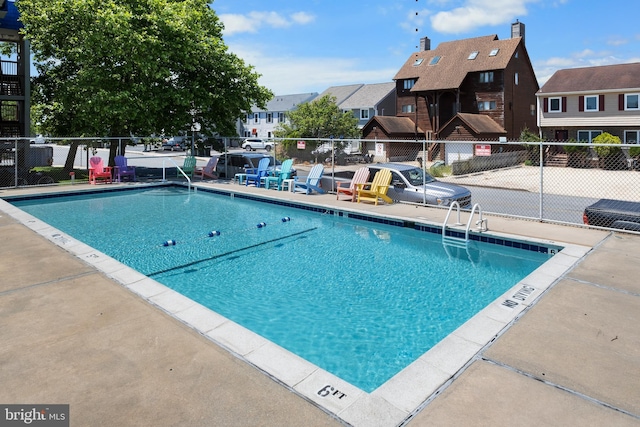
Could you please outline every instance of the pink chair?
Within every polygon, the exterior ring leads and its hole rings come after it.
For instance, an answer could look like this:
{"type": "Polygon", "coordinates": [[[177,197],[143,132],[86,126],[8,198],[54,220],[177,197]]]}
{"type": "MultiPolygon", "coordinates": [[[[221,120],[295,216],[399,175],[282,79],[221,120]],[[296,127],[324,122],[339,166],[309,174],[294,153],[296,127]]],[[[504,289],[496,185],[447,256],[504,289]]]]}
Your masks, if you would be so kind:
{"type": "Polygon", "coordinates": [[[352,202],[354,202],[356,198],[356,189],[358,184],[362,184],[366,183],[369,177],[370,173],[369,169],[366,167],[362,167],[355,172],[353,177],[350,182],[343,181],[337,183],[336,192],[336,199],[340,201],[340,195],[350,196],[352,202]]]}
{"type": "Polygon", "coordinates": [[[112,168],[108,166],[104,166],[102,158],[96,156],[89,159],[89,182],[95,185],[99,179],[104,182],[112,183],[112,168]]]}
{"type": "Polygon", "coordinates": [[[206,177],[217,180],[218,176],[216,172],[217,163],[218,165],[219,156],[212,156],[209,160],[206,166],[202,167],[196,167],[194,171],[195,176],[197,177],[199,176],[202,180],[206,177]]]}

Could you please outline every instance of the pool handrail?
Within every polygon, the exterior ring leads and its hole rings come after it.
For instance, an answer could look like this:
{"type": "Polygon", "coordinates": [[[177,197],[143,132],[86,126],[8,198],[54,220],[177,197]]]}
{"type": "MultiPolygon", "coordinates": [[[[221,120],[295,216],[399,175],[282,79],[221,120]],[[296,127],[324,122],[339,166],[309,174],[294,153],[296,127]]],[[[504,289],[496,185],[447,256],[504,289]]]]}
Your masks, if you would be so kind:
{"type": "Polygon", "coordinates": [[[169,158],[165,158],[164,160],[163,158],[163,177],[162,182],[166,182],[166,168],[165,164],[166,160],[168,160],[175,165],[178,171],[187,179],[188,183],[188,190],[190,193],[191,189],[191,180],[190,178],[183,170],[173,159],[169,158]]]}

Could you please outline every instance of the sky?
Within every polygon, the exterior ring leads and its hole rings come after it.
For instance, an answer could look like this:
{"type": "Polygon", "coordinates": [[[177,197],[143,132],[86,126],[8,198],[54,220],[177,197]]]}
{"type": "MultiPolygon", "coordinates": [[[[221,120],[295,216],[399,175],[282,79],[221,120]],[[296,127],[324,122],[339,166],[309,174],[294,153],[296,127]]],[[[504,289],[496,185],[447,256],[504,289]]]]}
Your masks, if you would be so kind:
{"type": "Polygon", "coordinates": [[[639,0],[401,0],[215,0],[209,4],[224,24],[223,40],[230,50],[261,74],[259,83],[273,91],[276,96],[312,92],[320,93],[331,86],[390,82],[407,59],[418,49],[421,37],[430,37],[432,50],[443,42],[496,34],[500,40],[511,38],[511,24],[517,20],[525,24],[525,44],[540,87],[559,69],[640,62],[640,28],[637,24],[640,8],[639,0]]]}

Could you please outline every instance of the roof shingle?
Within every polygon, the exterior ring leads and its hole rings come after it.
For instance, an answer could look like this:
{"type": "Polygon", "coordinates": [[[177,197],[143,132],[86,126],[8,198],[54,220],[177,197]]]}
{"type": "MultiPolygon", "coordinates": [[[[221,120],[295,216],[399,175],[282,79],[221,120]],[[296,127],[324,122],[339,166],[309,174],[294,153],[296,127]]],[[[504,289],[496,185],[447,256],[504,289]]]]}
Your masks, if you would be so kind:
{"type": "MultiPolygon", "coordinates": [[[[410,118],[406,117],[384,116],[376,116],[375,119],[382,128],[387,135],[402,134],[412,134],[416,132],[416,125],[410,118]]],[[[419,127],[417,130],[418,133],[424,133],[419,127]]]]}
{"type": "Polygon", "coordinates": [[[633,63],[579,68],[565,69],[556,71],[542,87],[538,93],[543,94],[559,93],[582,92],[590,92],[606,90],[618,90],[629,89],[636,90],[640,89],[640,62],[633,63]]]}
{"type": "Polygon", "coordinates": [[[468,73],[504,69],[508,64],[522,38],[518,37],[503,40],[499,40],[497,35],[486,36],[440,43],[436,49],[416,52],[407,61],[395,76],[393,80],[406,79],[417,79],[411,91],[422,91],[452,89],[459,88],[468,73]],[[438,63],[434,65],[430,65],[431,60],[436,56],[440,56],[438,63]],[[471,52],[479,52],[474,59],[469,59],[471,52]],[[499,49],[497,54],[491,56],[490,53],[495,49],[499,49]],[[413,65],[421,61],[418,65],[413,65]]]}

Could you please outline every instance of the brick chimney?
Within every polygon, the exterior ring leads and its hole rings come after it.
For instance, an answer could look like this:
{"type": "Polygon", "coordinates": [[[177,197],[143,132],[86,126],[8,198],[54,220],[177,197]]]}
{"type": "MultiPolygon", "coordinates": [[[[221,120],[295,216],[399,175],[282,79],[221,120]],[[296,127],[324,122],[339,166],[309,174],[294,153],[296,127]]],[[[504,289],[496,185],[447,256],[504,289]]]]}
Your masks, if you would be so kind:
{"type": "Polygon", "coordinates": [[[430,40],[428,37],[424,37],[420,39],[420,51],[426,51],[430,50],[430,40]]]}
{"type": "Polygon", "coordinates": [[[522,37],[524,44],[525,38],[525,25],[517,20],[516,21],[516,22],[511,24],[511,38],[522,37]]]}

